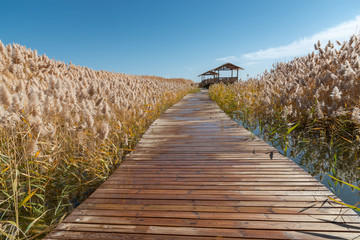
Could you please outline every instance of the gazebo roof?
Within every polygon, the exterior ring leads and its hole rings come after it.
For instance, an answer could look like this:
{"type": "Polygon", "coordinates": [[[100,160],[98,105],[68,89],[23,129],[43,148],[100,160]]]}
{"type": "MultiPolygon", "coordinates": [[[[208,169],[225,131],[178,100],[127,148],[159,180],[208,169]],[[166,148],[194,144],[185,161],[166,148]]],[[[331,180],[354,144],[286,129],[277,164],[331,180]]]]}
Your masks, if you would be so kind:
{"type": "Polygon", "coordinates": [[[237,70],[241,69],[239,70],[244,70],[244,69],[231,63],[226,63],[216,68],[211,70],[212,71],[226,71],[237,70]]]}
{"type": "Polygon", "coordinates": [[[200,76],[215,75],[220,75],[214,71],[210,70],[211,71],[208,71],[199,75],[200,76]]]}

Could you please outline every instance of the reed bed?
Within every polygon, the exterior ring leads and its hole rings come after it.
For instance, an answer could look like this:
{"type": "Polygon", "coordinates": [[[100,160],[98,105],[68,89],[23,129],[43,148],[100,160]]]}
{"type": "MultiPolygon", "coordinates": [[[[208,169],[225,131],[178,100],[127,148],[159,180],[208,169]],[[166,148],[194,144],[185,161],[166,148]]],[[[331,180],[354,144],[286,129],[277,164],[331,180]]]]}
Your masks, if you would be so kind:
{"type": "Polygon", "coordinates": [[[149,125],[167,108],[176,102],[193,89],[191,81],[183,79],[168,79],[151,76],[136,76],[104,71],[98,71],[53,60],[44,55],[39,56],[36,51],[17,44],[5,45],[0,40],[0,239],[28,239],[41,238],[60,221],[110,175],[116,166],[120,164],[126,153],[131,152],[136,143],[149,125]]]}
{"type": "Polygon", "coordinates": [[[360,121],[360,36],[354,34],[349,40],[342,43],[338,42],[334,44],[330,41],[323,47],[319,42],[314,45],[315,51],[303,57],[297,57],[287,63],[276,63],[270,71],[266,71],[257,78],[253,78],[230,85],[219,84],[211,86],[209,92],[212,99],[216,101],[223,110],[250,128],[255,127],[264,135],[275,136],[279,143],[279,139],[285,154],[289,147],[293,149],[300,145],[306,146],[295,154],[310,155],[308,159],[321,157],[328,160],[324,163],[311,162],[315,175],[320,174],[326,175],[329,171],[332,176],[345,182],[359,182],[360,121]],[[322,148],[325,151],[303,151],[303,149],[322,148]]]}

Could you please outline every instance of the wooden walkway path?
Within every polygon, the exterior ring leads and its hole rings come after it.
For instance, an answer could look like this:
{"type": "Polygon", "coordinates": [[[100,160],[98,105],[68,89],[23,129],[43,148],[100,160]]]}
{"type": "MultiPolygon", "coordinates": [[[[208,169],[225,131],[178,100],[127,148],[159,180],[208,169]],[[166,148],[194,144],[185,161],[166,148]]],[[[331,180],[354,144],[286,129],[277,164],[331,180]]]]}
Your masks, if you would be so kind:
{"type": "Polygon", "coordinates": [[[219,239],[360,239],[360,219],[352,210],[341,208],[341,205],[323,203],[331,193],[325,187],[290,160],[234,122],[208,98],[207,91],[188,95],[154,122],[137,146],[135,152],[112,174],[110,178],[56,228],[46,239],[219,239]],[[274,152],[271,160],[269,152],[274,152]]]}

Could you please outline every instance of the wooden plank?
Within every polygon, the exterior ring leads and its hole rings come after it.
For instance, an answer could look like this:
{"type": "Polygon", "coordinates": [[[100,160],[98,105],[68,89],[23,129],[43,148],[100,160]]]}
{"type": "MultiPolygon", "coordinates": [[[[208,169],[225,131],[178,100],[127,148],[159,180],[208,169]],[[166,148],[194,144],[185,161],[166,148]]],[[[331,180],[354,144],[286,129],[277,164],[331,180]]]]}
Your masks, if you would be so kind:
{"type": "Polygon", "coordinates": [[[270,195],[283,196],[294,196],[292,195],[299,196],[305,195],[316,196],[331,196],[328,191],[324,189],[320,190],[312,191],[306,189],[299,191],[281,191],[275,190],[271,191],[261,190],[250,190],[246,191],[232,190],[183,190],[159,189],[107,189],[101,188],[96,192],[99,194],[140,194],[138,195],[145,194],[153,194],[176,195],[180,194],[183,195],[207,195],[211,194],[222,195],[243,195],[256,196],[261,195],[261,196],[265,195],[266,196],[270,195]]]}
{"type": "MultiPolygon", "coordinates": [[[[56,239],[67,240],[81,240],[85,239],[92,240],[127,240],[131,239],[154,240],[185,240],[183,239],[190,240],[218,240],[213,237],[195,236],[169,235],[144,234],[132,234],[122,233],[106,232],[72,231],[67,230],[61,231],[56,230],[45,239],[52,240],[56,239]]],[[[220,237],[217,239],[225,240],[234,239],[234,238],[220,237]]],[[[251,239],[249,238],[241,238],[244,239],[251,239]]]]}
{"type": "MultiPolygon", "coordinates": [[[[270,173],[275,174],[282,174],[287,175],[303,173],[302,171],[287,169],[289,168],[285,168],[285,169],[276,170],[264,169],[260,171],[259,169],[252,169],[245,171],[235,171],[232,169],[224,170],[224,169],[216,171],[217,170],[204,170],[188,169],[187,172],[189,174],[203,175],[206,174],[215,174],[219,175],[224,174],[230,175],[245,174],[266,174],[270,173]]],[[[175,169],[176,170],[152,169],[143,169],[139,171],[138,169],[128,169],[121,172],[113,173],[118,175],[129,174],[136,174],[136,176],[141,173],[150,174],[172,174],[172,176],[175,174],[184,174],[183,170],[179,170],[175,169]]]]}
{"type": "MultiPolygon", "coordinates": [[[[239,182],[243,181],[245,182],[249,182],[249,181],[246,177],[240,178],[242,177],[234,178],[235,177],[227,178],[198,178],[194,177],[190,178],[179,178],[175,177],[157,178],[143,178],[139,177],[141,178],[135,178],[128,180],[130,183],[130,181],[135,182],[143,182],[141,181],[150,182],[162,182],[162,183],[175,181],[173,182],[199,182],[197,181],[204,182],[239,182]]],[[[270,178],[260,176],[258,177],[253,177],[251,178],[251,182],[282,182],[286,181],[291,182],[312,182],[315,181],[311,178],[306,176],[302,177],[292,178],[286,178],[282,177],[270,178]]],[[[110,179],[113,180],[122,180],[127,181],[127,179],[129,178],[119,177],[114,177],[110,179]]]]}
{"type": "Polygon", "coordinates": [[[152,124],[134,150],[120,167],[82,204],[71,213],[46,239],[193,239],[353,239],[360,235],[360,218],[353,211],[335,203],[329,203],[328,196],[334,196],[324,186],[289,159],[282,155],[275,149],[229,119],[208,97],[205,91],[188,96],[168,110],[152,124]]]}
{"type": "MultiPolygon", "coordinates": [[[[272,221],[317,222],[334,222],[331,224],[338,223],[359,223],[359,218],[357,215],[353,215],[349,210],[348,214],[339,216],[338,214],[328,214],[324,212],[321,214],[298,214],[294,211],[292,214],[278,213],[272,213],[262,212],[258,213],[240,212],[232,213],[224,212],[210,212],[188,211],[190,212],[183,211],[179,212],[173,211],[163,211],[159,210],[149,211],[138,211],[109,209],[82,209],[80,208],[73,211],[71,215],[84,216],[101,216],[124,217],[153,217],[155,216],[159,218],[172,218],[205,219],[222,220],[220,219],[237,220],[241,220],[246,221],[250,220],[265,221],[272,221]]],[[[322,210],[326,211],[326,209],[322,210]]]]}
{"type": "Polygon", "coordinates": [[[301,186],[305,185],[310,186],[321,186],[315,179],[311,179],[304,181],[298,181],[295,179],[293,179],[286,181],[281,180],[277,181],[270,179],[264,179],[261,181],[253,181],[255,180],[247,181],[240,181],[240,179],[236,179],[236,181],[205,181],[202,179],[195,179],[198,181],[179,181],[179,179],[174,179],[170,182],[168,177],[165,180],[161,179],[136,179],[138,178],[131,179],[123,177],[125,178],[112,178],[108,180],[103,184],[140,184],[147,185],[156,184],[175,185],[192,186],[190,185],[201,186],[207,185],[216,186],[245,186],[249,185],[254,186],[265,186],[269,185],[274,186],[280,186],[284,185],[289,186],[295,186],[293,185],[301,186]]]}
{"type": "MultiPolygon", "coordinates": [[[[215,200],[230,201],[259,201],[263,200],[272,201],[298,201],[300,196],[301,196],[301,200],[310,202],[317,201],[325,201],[329,198],[326,196],[300,195],[290,196],[286,195],[282,196],[272,195],[268,196],[264,195],[218,195],[204,194],[198,195],[190,194],[192,195],[172,194],[136,194],[138,193],[130,194],[109,194],[107,193],[103,194],[96,191],[92,194],[91,198],[112,199],[166,199],[170,200],[177,199],[203,200],[211,199],[215,200]]],[[[331,196],[332,196],[330,192],[328,196],[331,196]]]]}
{"type": "Polygon", "coordinates": [[[58,230],[77,231],[98,232],[121,233],[130,233],[153,234],[181,235],[186,236],[202,236],[221,237],[244,238],[257,238],[280,239],[327,239],[331,238],[342,239],[353,239],[359,236],[358,232],[329,231],[325,232],[305,230],[306,231],[293,231],[289,230],[285,231],[271,230],[236,229],[220,228],[175,227],[165,226],[151,226],[133,225],[107,224],[63,223],[58,226],[58,230]]]}
{"type": "Polygon", "coordinates": [[[202,190],[255,190],[276,191],[274,190],[285,191],[305,191],[303,190],[317,191],[327,189],[322,186],[318,187],[311,185],[306,185],[306,187],[292,186],[279,186],[275,185],[267,186],[257,186],[259,187],[253,186],[219,186],[197,185],[199,186],[193,185],[189,186],[177,185],[168,185],[164,184],[158,185],[146,185],[140,184],[136,185],[112,184],[107,183],[102,185],[99,189],[151,189],[155,190],[160,189],[166,189],[171,190],[171,189],[202,190]]]}
{"type": "Polygon", "coordinates": [[[341,205],[336,203],[331,203],[331,206],[328,202],[314,201],[294,201],[290,202],[282,201],[277,202],[267,201],[232,201],[210,200],[200,200],[178,199],[173,200],[151,199],[123,199],[119,201],[118,199],[106,199],[88,198],[83,204],[93,203],[96,204],[118,204],[120,203],[125,205],[127,204],[150,205],[154,204],[159,205],[170,205],[168,204],[178,205],[205,206],[219,206],[250,207],[294,207],[294,206],[305,209],[309,209],[314,208],[314,209],[327,208],[331,208],[342,209],[341,212],[345,212],[349,208],[345,208],[341,205]]]}
{"type": "Polygon", "coordinates": [[[353,213],[345,208],[341,209],[335,207],[320,207],[320,205],[317,207],[300,207],[295,204],[289,205],[285,207],[261,206],[209,206],[195,205],[165,204],[128,204],[124,203],[120,205],[115,203],[85,203],[78,209],[109,210],[114,209],[118,210],[141,211],[139,210],[148,211],[154,211],[158,210],[165,211],[185,211],[208,212],[214,212],[245,213],[243,212],[252,213],[257,213],[260,211],[263,213],[274,213],[297,214],[314,214],[312,215],[328,213],[329,214],[338,215],[341,210],[343,215],[348,215],[353,213]]]}
{"type": "Polygon", "coordinates": [[[91,216],[77,216],[73,215],[64,221],[70,223],[75,222],[79,222],[101,224],[112,224],[135,225],[153,226],[155,222],[157,226],[180,226],[191,227],[195,225],[198,227],[227,228],[242,229],[251,229],[274,230],[284,230],[291,229],[295,231],[343,231],[345,226],[346,227],[356,232],[360,233],[360,223],[346,224],[334,224],[332,225],[325,222],[314,223],[312,222],[299,222],[277,221],[244,221],[224,220],[218,221],[202,219],[197,219],[161,218],[149,218],[113,217],[91,216]]]}

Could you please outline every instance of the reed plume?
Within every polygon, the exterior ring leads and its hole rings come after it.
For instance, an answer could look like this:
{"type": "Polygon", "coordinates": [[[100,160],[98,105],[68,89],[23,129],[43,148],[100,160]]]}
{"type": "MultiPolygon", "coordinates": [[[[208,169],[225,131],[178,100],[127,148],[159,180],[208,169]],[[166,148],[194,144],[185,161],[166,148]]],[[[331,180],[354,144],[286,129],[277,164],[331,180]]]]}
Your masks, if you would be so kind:
{"type": "Polygon", "coordinates": [[[23,239],[36,236],[41,237],[77,204],[90,194],[92,190],[101,184],[122,161],[124,156],[132,149],[148,126],[156,119],[159,114],[193,89],[192,81],[183,79],[168,79],[159,77],[127,75],[120,73],[95,70],[50,59],[45,55],[38,55],[37,51],[15,44],[4,45],[0,40],[0,185],[0,230],[10,238],[23,239]],[[8,224],[1,225],[3,223],[14,223],[15,230],[8,224]]]}

